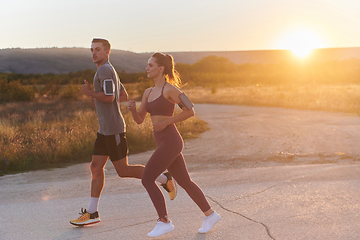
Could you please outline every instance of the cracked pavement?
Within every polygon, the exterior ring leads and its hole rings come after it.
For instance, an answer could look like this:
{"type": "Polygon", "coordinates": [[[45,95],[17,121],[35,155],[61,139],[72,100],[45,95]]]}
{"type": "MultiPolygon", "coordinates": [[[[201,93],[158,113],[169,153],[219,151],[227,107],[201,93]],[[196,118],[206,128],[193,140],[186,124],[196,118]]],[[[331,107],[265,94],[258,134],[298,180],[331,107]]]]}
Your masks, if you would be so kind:
{"type": "MultiPolygon", "coordinates": [[[[345,114],[317,112],[270,108],[212,105],[196,105],[195,109],[198,116],[209,123],[210,130],[197,139],[186,142],[184,152],[191,177],[203,190],[212,207],[223,217],[208,234],[198,234],[197,230],[201,225],[203,217],[201,212],[181,187],[175,200],[171,202],[165,192],[169,215],[175,227],[174,231],[157,239],[289,239],[360,239],[359,220],[360,183],[359,179],[360,165],[358,159],[360,150],[357,146],[360,136],[360,117],[345,114]],[[330,134],[328,129],[336,129],[336,133],[330,134]]],[[[76,217],[81,207],[87,208],[90,183],[89,163],[84,163],[65,168],[37,171],[0,177],[0,209],[4,217],[0,219],[0,239],[148,239],[146,235],[155,225],[157,216],[149,198],[139,180],[131,179],[119,179],[110,162],[106,167],[106,181],[99,208],[101,223],[93,226],[80,228],[71,226],[68,221],[76,217]]],[[[145,164],[152,151],[130,156],[129,162],[145,164]]]]}

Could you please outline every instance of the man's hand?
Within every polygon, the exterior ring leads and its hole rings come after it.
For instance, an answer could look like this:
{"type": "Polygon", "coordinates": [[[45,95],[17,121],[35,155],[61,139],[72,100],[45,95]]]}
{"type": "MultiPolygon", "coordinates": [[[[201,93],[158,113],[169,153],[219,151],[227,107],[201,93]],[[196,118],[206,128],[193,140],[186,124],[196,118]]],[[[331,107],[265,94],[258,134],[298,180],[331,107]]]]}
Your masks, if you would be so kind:
{"type": "Polygon", "coordinates": [[[85,80],[84,81],[84,85],[82,85],[81,90],[81,91],[84,95],[91,96],[92,96],[93,91],[90,86],[88,82],[85,80]]]}
{"type": "Polygon", "coordinates": [[[96,107],[95,104],[95,98],[93,97],[91,97],[91,102],[94,107],[96,107]]]}

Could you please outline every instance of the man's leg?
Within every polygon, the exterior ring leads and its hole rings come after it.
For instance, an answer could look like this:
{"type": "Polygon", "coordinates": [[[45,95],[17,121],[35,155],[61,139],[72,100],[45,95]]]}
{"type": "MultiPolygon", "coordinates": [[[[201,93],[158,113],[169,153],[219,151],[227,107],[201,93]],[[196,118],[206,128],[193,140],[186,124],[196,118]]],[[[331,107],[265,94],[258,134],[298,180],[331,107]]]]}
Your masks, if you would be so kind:
{"type": "MultiPolygon", "coordinates": [[[[126,157],[117,161],[114,161],[113,164],[120,178],[134,178],[141,179],[145,166],[137,164],[135,165],[129,165],[128,162],[128,158],[126,155],[126,157]]],[[[177,190],[176,182],[174,181],[169,173],[163,174],[165,173],[161,173],[156,180],[156,182],[160,183],[163,188],[168,192],[171,200],[174,200],[175,196],[176,196],[177,190]]]]}
{"type": "MultiPolygon", "coordinates": [[[[127,140],[124,133],[113,135],[114,136],[107,137],[107,149],[115,169],[120,178],[132,178],[141,179],[143,171],[145,166],[137,164],[133,165],[128,165],[128,149],[127,140]]],[[[156,180],[158,182],[162,184],[168,184],[168,177],[162,173],[156,180]]]]}
{"type": "Polygon", "coordinates": [[[93,155],[91,164],[90,165],[91,174],[92,178],[91,185],[91,197],[100,197],[102,191],[104,186],[105,179],[104,168],[108,159],[108,156],[94,155],[93,155]]]}
{"type": "Polygon", "coordinates": [[[88,225],[100,222],[100,219],[98,211],[98,205],[101,193],[103,189],[105,180],[104,168],[106,163],[108,159],[108,156],[98,155],[93,155],[92,160],[90,167],[92,179],[91,184],[91,191],[90,195],[91,195],[89,204],[88,209],[81,209],[81,216],[77,219],[71,220],[70,223],[77,226],[81,226],[88,225]]]}
{"type": "Polygon", "coordinates": [[[115,169],[120,178],[134,178],[141,179],[144,168],[144,166],[142,165],[137,164],[135,165],[129,165],[128,162],[128,158],[126,155],[126,157],[119,160],[115,161],[112,162],[115,169]]]}

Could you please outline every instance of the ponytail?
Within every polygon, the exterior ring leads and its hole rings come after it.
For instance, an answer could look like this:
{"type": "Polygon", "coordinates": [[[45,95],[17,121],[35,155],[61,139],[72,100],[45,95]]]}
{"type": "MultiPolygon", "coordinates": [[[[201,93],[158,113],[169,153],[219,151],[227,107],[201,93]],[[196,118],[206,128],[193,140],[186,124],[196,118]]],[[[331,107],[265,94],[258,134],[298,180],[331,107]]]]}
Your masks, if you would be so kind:
{"type": "Polygon", "coordinates": [[[175,69],[173,57],[172,56],[168,54],[164,55],[163,53],[155,53],[151,56],[154,57],[156,59],[156,63],[160,66],[162,66],[164,67],[164,71],[163,73],[166,80],[173,85],[174,85],[179,88],[181,87],[181,80],[179,74],[175,69]]]}

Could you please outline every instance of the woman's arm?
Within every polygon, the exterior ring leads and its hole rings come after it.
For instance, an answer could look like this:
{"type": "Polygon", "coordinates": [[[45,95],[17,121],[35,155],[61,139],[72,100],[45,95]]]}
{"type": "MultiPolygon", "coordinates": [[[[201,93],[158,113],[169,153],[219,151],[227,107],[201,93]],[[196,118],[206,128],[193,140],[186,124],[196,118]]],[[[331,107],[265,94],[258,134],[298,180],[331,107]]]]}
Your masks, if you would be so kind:
{"type": "Polygon", "coordinates": [[[136,109],[136,103],[134,100],[130,100],[128,104],[128,108],[132,114],[132,116],[134,120],[137,124],[142,124],[145,119],[147,112],[145,108],[145,103],[146,103],[149,90],[150,89],[146,89],[144,92],[142,99],[142,101],[138,110],[137,112],[136,109]]]}
{"type": "MultiPolygon", "coordinates": [[[[161,131],[167,126],[171,124],[183,121],[195,115],[195,112],[193,108],[189,109],[187,109],[184,105],[181,112],[175,116],[166,119],[154,124],[153,127],[155,131],[161,131]]],[[[165,94],[167,99],[177,104],[181,102],[180,98],[179,97],[182,91],[172,86],[171,87],[165,94]]]]}
{"type": "MultiPolygon", "coordinates": [[[[182,105],[181,110],[182,108],[182,112],[175,116],[169,119],[171,122],[171,124],[183,121],[195,115],[195,112],[193,108],[189,109],[186,106],[182,105]]],[[[178,104],[181,102],[180,95],[182,93],[178,88],[171,86],[171,88],[169,88],[169,97],[174,103],[178,104]]]]}

